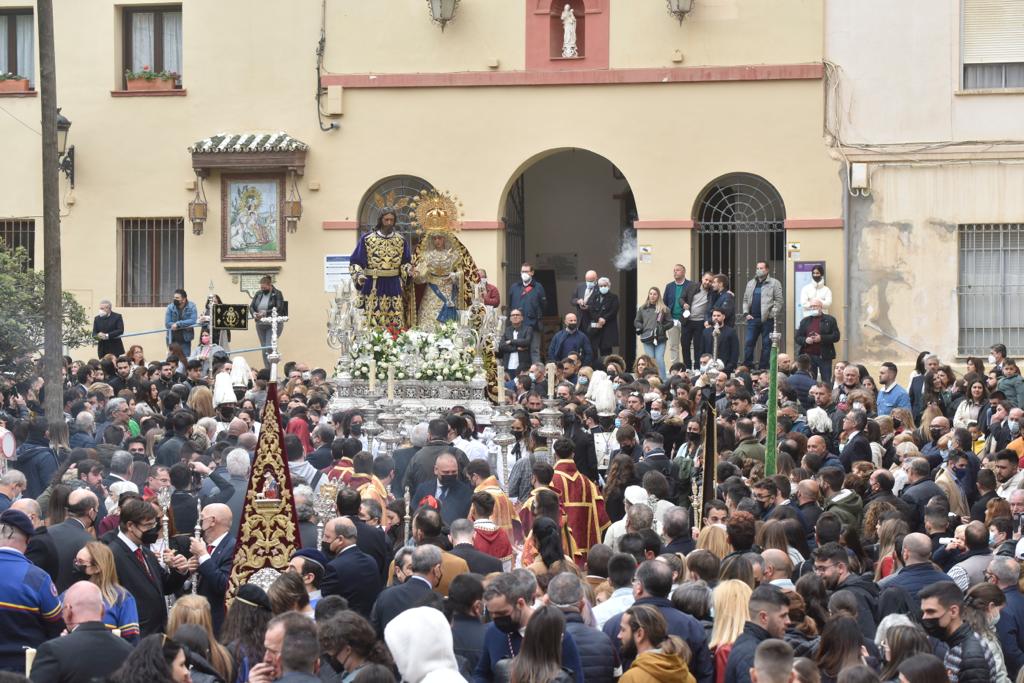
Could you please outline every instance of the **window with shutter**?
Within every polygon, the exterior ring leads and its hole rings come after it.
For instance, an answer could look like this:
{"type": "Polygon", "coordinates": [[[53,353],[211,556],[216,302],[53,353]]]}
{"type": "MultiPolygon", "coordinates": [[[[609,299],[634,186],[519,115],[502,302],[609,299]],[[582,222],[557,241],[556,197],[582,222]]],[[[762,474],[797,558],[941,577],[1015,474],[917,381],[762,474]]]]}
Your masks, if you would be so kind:
{"type": "Polygon", "coordinates": [[[1024,88],[1024,3],[1019,0],[963,0],[962,25],[962,46],[963,90],[1024,88]]]}
{"type": "Polygon", "coordinates": [[[992,344],[1005,343],[1010,355],[1019,357],[1024,351],[1024,272],[1019,265],[1024,257],[1024,224],[963,224],[958,226],[959,248],[958,306],[959,316],[958,354],[962,356],[985,356],[992,344]]]}

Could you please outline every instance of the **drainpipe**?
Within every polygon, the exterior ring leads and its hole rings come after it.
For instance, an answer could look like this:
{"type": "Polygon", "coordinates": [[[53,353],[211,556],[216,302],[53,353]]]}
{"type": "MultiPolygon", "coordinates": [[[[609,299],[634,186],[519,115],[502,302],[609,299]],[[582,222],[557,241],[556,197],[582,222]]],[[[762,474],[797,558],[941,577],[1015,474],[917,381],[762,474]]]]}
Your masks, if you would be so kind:
{"type": "Polygon", "coordinates": [[[844,320],[843,341],[846,352],[841,357],[849,359],[851,355],[851,333],[853,325],[850,302],[852,294],[851,231],[852,231],[851,210],[850,202],[852,197],[849,190],[849,177],[844,163],[840,171],[842,188],[843,242],[844,274],[844,289],[845,295],[843,304],[844,320]]]}

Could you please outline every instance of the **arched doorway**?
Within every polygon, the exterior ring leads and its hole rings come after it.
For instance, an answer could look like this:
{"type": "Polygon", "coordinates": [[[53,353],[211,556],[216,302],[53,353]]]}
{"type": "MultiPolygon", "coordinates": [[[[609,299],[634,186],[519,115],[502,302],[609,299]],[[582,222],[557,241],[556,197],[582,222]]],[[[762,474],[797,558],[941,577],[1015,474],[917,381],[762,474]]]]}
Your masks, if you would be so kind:
{"type": "Polygon", "coordinates": [[[587,150],[571,148],[545,152],[527,161],[516,171],[506,189],[502,213],[505,230],[505,256],[503,262],[506,291],[518,278],[522,262],[533,263],[539,281],[545,286],[548,302],[543,349],[566,313],[572,311],[571,298],[576,286],[583,281],[586,270],[594,270],[611,281],[611,290],[620,298],[618,353],[633,358],[635,344],[632,323],[636,298],[636,243],[633,223],[637,218],[637,207],[628,181],[609,159],[587,150]]]}
{"type": "MultiPolygon", "coordinates": [[[[737,331],[742,345],[745,338],[745,324],[740,314],[745,285],[754,275],[755,266],[758,261],[767,261],[771,276],[785,283],[785,207],[779,192],[764,178],[749,173],[730,173],[714,180],[702,191],[694,212],[694,220],[697,233],[695,248],[699,274],[708,271],[727,275],[737,298],[737,331]]],[[[775,329],[785,334],[785,308],[782,317],[776,321],[775,329]]]]}
{"type": "Polygon", "coordinates": [[[359,206],[359,234],[361,235],[374,229],[381,213],[387,210],[394,210],[397,215],[396,230],[406,238],[413,249],[418,242],[418,237],[411,224],[410,212],[410,202],[424,190],[429,191],[433,189],[433,185],[420,177],[409,175],[400,175],[383,179],[370,188],[364,196],[359,206]]]}

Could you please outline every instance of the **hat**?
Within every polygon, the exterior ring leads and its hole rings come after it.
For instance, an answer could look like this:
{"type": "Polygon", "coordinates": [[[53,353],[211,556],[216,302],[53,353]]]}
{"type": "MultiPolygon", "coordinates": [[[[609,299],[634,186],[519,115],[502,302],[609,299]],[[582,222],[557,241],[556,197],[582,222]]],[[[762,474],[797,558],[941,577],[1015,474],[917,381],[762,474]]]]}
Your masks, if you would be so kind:
{"type": "Polygon", "coordinates": [[[647,503],[649,499],[648,493],[643,487],[635,485],[627,486],[624,493],[624,500],[630,504],[647,503]]]}
{"type": "Polygon", "coordinates": [[[27,537],[33,536],[35,531],[30,519],[26,514],[18,510],[8,509],[0,514],[0,523],[15,528],[27,537]]]}
{"type": "Polygon", "coordinates": [[[237,400],[233,388],[230,376],[225,373],[220,373],[215,377],[214,396],[214,406],[216,407],[222,404],[234,404],[237,400]]]}
{"type": "Polygon", "coordinates": [[[248,583],[241,586],[236,593],[236,599],[250,606],[261,608],[271,613],[272,609],[267,593],[257,585],[248,583]]]}
{"type": "Polygon", "coordinates": [[[326,555],[322,552],[318,550],[309,548],[310,549],[305,548],[297,551],[292,555],[292,559],[299,557],[312,561],[319,565],[325,570],[329,561],[326,555]]]}

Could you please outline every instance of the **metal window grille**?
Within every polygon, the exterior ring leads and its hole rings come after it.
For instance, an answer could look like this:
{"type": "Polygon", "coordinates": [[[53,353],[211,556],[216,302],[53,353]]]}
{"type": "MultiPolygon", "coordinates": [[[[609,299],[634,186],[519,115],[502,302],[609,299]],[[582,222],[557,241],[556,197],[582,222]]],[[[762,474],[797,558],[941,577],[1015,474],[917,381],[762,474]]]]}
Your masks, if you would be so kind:
{"type": "MultiPolygon", "coordinates": [[[[771,276],[785,283],[785,209],[781,196],[771,184],[758,176],[742,173],[733,173],[718,178],[707,188],[697,207],[695,223],[698,229],[696,244],[698,269],[694,276],[707,271],[726,274],[736,298],[736,325],[741,344],[745,338],[745,325],[742,314],[742,302],[745,285],[754,275],[757,261],[767,262],[771,276]]],[[[785,308],[776,323],[776,329],[785,335],[785,308]]]]}
{"type": "Polygon", "coordinates": [[[504,216],[505,242],[505,261],[506,292],[518,280],[521,266],[526,259],[525,252],[525,189],[524,176],[522,173],[512,185],[506,199],[504,216]]]}
{"type": "Polygon", "coordinates": [[[992,344],[1004,343],[1009,354],[1016,356],[1024,352],[1024,271],[1020,266],[1024,257],[1024,223],[1011,224],[962,224],[958,226],[959,250],[959,274],[957,292],[959,329],[958,336],[958,354],[962,356],[985,356],[992,344]]]}
{"type": "Polygon", "coordinates": [[[27,266],[30,270],[35,267],[35,220],[5,220],[0,222],[0,239],[5,247],[12,250],[19,247],[24,248],[27,254],[27,266]]]}
{"type": "Polygon", "coordinates": [[[119,270],[118,307],[157,307],[167,304],[172,298],[174,289],[181,287],[184,279],[184,218],[119,218],[118,223],[118,258],[119,270]]]}
{"type": "Polygon", "coordinates": [[[430,183],[416,176],[395,176],[378,183],[367,193],[360,208],[359,219],[359,233],[364,234],[374,229],[381,214],[387,209],[395,210],[397,215],[396,230],[408,240],[411,248],[415,249],[418,239],[409,217],[410,202],[424,190],[429,191],[434,189],[430,183]]]}

